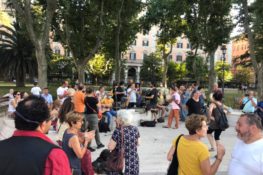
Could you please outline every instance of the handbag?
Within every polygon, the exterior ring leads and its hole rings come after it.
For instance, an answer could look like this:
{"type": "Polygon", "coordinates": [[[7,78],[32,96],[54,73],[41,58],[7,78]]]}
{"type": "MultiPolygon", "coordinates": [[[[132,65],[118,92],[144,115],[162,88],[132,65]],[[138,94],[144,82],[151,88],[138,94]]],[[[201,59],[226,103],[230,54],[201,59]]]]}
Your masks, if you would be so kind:
{"type": "Polygon", "coordinates": [[[124,144],[123,138],[124,140],[123,136],[124,137],[123,131],[123,127],[121,127],[121,138],[122,142],[121,140],[120,150],[117,150],[116,148],[111,152],[107,161],[106,162],[106,168],[107,172],[122,172],[122,171],[124,167],[124,146],[123,142],[124,144]]]}
{"type": "Polygon", "coordinates": [[[170,165],[169,166],[168,170],[167,175],[176,175],[178,174],[178,170],[179,164],[177,155],[178,145],[180,138],[184,135],[182,134],[181,134],[176,141],[175,149],[172,161],[170,165]]]}
{"type": "Polygon", "coordinates": [[[98,110],[98,112],[94,109],[87,103],[85,104],[95,113],[97,113],[99,121],[101,119],[102,119],[103,114],[101,110],[98,110]]]}

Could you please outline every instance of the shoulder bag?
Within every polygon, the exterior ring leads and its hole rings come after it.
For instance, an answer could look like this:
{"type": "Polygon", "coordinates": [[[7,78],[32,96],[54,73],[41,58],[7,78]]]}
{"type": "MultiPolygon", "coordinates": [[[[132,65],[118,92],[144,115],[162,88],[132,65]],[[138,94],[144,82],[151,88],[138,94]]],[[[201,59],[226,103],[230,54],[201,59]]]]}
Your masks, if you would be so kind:
{"type": "Polygon", "coordinates": [[[177,175],[178,173],[179,164],[177,155],[178,145],[180,138],[184,135],[182,134],[181,134],[176,141],[175,149],[172,161],[170,165],[169,166],[168,170],[167,175],[177,175]]]}
{"type": "Polygon", "coordinates": [[[122,171],[124,167],[124,138],[123,127],[121,127],[121,141],[120,150],[116,149],[115,147],[114,151],[113,149],[109,156],[108,160],[106,162],[106,168],[107,172],[122,172],[122,171]]]}

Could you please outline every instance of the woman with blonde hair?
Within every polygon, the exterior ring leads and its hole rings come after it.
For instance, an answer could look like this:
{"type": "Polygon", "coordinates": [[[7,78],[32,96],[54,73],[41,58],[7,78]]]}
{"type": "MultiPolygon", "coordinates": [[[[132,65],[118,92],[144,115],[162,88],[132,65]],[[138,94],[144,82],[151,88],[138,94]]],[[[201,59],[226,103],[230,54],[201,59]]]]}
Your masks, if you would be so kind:
{"type": "Polygon", "coordinates": [[[212,165],[210,163],[210,154],[206,145],[202,143],[200,139],[206,136],[208,128],[206,122],[206,117],[202,115],[193,114],[186,118],[185,125],[190,135],[185,135],[175,138],[170,149],[168,153],[167,158],[170,162],[173,158],[173,156],[177,156],[178,162],[179,163],[178,172],[179,175],[214,175],[216,172],[222,160],[225,153],[225,149],[224,149],[223,145],[219,144],[217,146],[217,155],[216,159],[212,165]],[[175,150],[176,152],[177,155],[175,155],[175,150]]]}
{"type": "Polygon", "coordinates": [[[66,116],[66,120],[64,120],[68,123],[69,127],[64,133],[62,143],[62,147],[65,152],[68,156],[73,175],[81,175],[82,173],[81,160],[86,153],[87,151],[88,142],[90,142],[94,137],[94,131],[86,132],[85,131],[84,138],[79,138],[79,135],[80,129],[82,125],[83,120],[83,116],[81,114],[71,111],[66,116]]]}
{"type": "MultiPolygon", "coordinates": [[[[122,147],[124,149],[125,169],[124,174],[128,174],[139,175],[139,158],[137,150],[137,146],[139,145],[139,140],[140,134],[138,128],[134,126],[132,126],[132,116],[129,110],[119,110],[117,114],[116,124],[116,128],[114,131],[109,143],[108,148],[111,151],[115,149],[119,150],[120,151],[122,147]],[[123,140],[123,146],[122,143],[122,138],[123,140]]],[[[109,174],[117,174],[113,172],[109,174]]],[[[119,173],[121,172],[116,172],[119,173]]]]}

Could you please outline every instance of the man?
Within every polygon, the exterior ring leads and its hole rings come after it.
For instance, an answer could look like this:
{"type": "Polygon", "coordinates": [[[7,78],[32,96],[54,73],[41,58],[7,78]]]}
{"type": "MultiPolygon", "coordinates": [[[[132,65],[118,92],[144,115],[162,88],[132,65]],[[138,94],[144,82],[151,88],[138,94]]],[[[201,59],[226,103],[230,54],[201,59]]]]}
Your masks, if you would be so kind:
{"type": "Polygon", "coordinates": [[[236,127],[237,136],[239,139],[236,144],[233,150],[229,166],[228,174],[231,175],[262,175],[263,173],[263,148],[262,150],[263,144],[263,139],[261,119],[257,115],[253,114],[242,114],[237,122],[236,127]]]}
{"type": "Polygon", "coordinates": [[[85,101],[85,93],[83,93],[84,86],[82,85],[84,84],[79,84],[77,88],[78,88],[76,92],[75,92],[73,97],[74,107],[74,111],[80,113],[80,114],[84,114],[85,106],[84,99],[85,101]]]}
{"type": "Polygon", "coordinates": [[[157,104],[158,100],[158,91],[156,87],[156,84],[153,82],[150,83],[151,91],[149,95],[145,97],[145,99],[149,99],[150,101],[151,102],[147,105],[146,109],[147,108],[146,110],[148,111],[149,110],[152,108],[155,108],[157,104]]]}
{"type": "Polygon", "coordinates": [[[14,133],[12,137],[2,141],[0,141],[0,175],[6,175],[10,174],[15,175],[44,175],[57,174],[70,175],[71,173],[69,162],[67,157],[63,150],[55,145],[45,134],[47,133],[50,127],[51,123],[51,119],[49,115],[49,110],[47,105],[42,97],[33,96],[29,96],[18,104],[15,114],[15,126],[17,130],[14,133]]]}
{"type": "Polygon", "coordinates": [[[244,104],[243,110],[241,110],[245,113],[254,113],[255,111],[255,109],[257,105],[257,100],[254,96],[254,92],[253,91],[249,91],[248,94],[248,96],[244,97],[242,100],[242,104],[244,104]]]}
{"type": "Polygon", "coordinates": [[[111,94],[109,91],[106,96],[106,98],[105,98],[100,101],[101,109],[104,113],[105,111],[105,113],[107,117],[107,123],[109,127],[110,129],[111,127],[111,120],[114,115],[116,117],[117,116],[117,112],[112,109],[113,104],[114,100],[112,99],[111,94]]]}
{"type": "Polygon", "coordinates": [[[40,96],[41,88],[39,87],[37,82],[34,82],[34,85],[31,89],[31,94],[33,95],[40,96]]]}
{"type": "Polygon", "coordinates": [[[64,100],[67,95],[68,85],[68,81],[64,81],[61,86],[57,89],[57,98],[61,101],[61,105],[62,104],[64,100]]]}
{"type": "Polygon", "coordinates": [[[49,92],[49,90],[47,87],[43,89],[43,94],[40,95],[45,99],[45,100],[50,110],[52,108],[53,100],[52,96],[49,92]]]}

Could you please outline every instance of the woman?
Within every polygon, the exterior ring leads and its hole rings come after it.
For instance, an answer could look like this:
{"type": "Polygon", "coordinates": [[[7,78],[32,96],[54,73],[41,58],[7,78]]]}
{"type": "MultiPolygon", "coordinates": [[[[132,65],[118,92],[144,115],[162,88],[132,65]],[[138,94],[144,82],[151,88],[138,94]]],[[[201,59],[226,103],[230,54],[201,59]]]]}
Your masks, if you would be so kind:
{"type": "Polygon", "coordinates": [[[16,108],[18,104],[21,100],[21,93],[19,91],[15,91],[13,95],[14,95],[14,98],[9,101],[8,111],[8,115],[9,117],[13,117],[13,114],[16,110],[16,108]]]}
{"type": "MultiPolygon", "coordinates": [[[[57,141],[60,146],[62,141],[63,135],[65,131],[68,127],[68,126],[67,122],[65,122],[66,116],[66,114],[72,111],[74,111],[74,106],[73,99],[72,99],[74,95],[75,91],[69,91],[69,97],[66,97],[63,102],[63,103],[60,108],[58,114],[59,120],[59,124],[57,128],[58,129],[57,132],[58,132],[57,137],[57,141]]],[[[61,103],[61,100],[60,101],[61,103]]]]}
{"type": "Polygon", "coordinates": [[[200,101],[200,97],[201,93],[197,90],[193,90],[191,97],[192,96],[186,103],[186,106],[188,110],[188,116],[192,114],[198,114],[202,115],[203,114],[202,109],[202,107],[200,101]]]}
{"type": "Polygon", "coordinates": [[[60,106],[60,102],[58,99],[54,101],[52,106],[52,110],[50,111],[50,115],[52,118],[53,119],[51,124],[56,132],[57,128],[57,123],[58,119],[59,111],[61,104],[60,106]]]}
{"type": "Polygon", "coordinates": [[[176,86],[172,86],[170,87],[171,95],[171,99],[167,101],[172,104],[172,109],[170,111],[168,118],[168,122],[166,126],[162,126],[165,128],[170,128],[173,121],[173,118],[175,118],[175,127],[172,129],[178,129],[179,127],[180,110],[180,105],[179,107],[180,101],[180,96],[177,91],[178,91],[177,87],[176,86]]]}
{"type": "Polygon", "coordinates": [[[221,133],[222,131],[219,127],[218,121],[222,114],[221,115],[221,111],[223,111],[223,105],[222,103],[223,95],[221,91],[216,91],[213,95],[214,102],[210,104],[208,113],[208,117],[209,125],[207,133],[207,137],[210,143],[211,147],[209,150],[210,151],[214,151],[216,147],[216,146],[219,142],[221,133]],[[214,139],[212,135],[212,134],[214,131],[214,139]],[[221,109],[221,110],[219,109],[220,107],[221,109]]]}
{"type": "MultiPolygon", "coordinates": [[[[85,114],[86,121],[88,122],[88,130],[90,131],[95,130],[95,139],[97,146],[98,149],[103,147],[105,146],[101,143],[100,138],[98,124],[98,100],[95,96],[94,98],[94,93],[93,89],[89,87],[89,88],[86,89],[86,96],[84,101],[86,109],[85,114]]],[[[91,147],[90,148],[91,143],[90,141],[89,146],[89,150],[91,151],[95,151],[95,149],[91,147]]]]}
{"type": "MultiPolygon", "coordinates": [[[[210,154],[205,144],[201,142],[201,138],[206,136],[207,130],[206,117],[201,115],[193,114],[186,119],[185,125],[190,135],[183,135],[180,139],[177,146],[177,156],[179,165],[178,172],[179,175],[214,175],[216,172],[222,160],[225,153],[224,145],[218,144],[217,149],[217,158],[211,166],[210,161],[210,154]]],[[[175,150],[175,144],[178,137],[173,141],[173,144],[168,153],[167,158],[170,162],[172,160],[175,150]]]]}
{"type": "Polygon", "coordinates": [[[135,87],[135,83],[132,83],[128,89],[127,90],[127,99],[128,97],[127,101],[128,105],[127,105],[129,109],[132,108],[134,108],[136,104],[137,100],[137,96],[136,92],[137,94],[135,87]]]}
{"type": "Polygon", "coordinates": [[[63,137],[62,146],[63,149],[67,155],[69,159],[71,170],[72,168],[72,175],[82,175],[81,164],[81,160],[86,153],[87,149],[88,142],[93,138],[94,138],[94,131],[88,132],[87,131],[84,135],[83,145],[81,144],[81,140],[79,139],[79,135],[80,129],[82,125],[83,119],[82,115],[78,113],[76,113],[72,111],[73,112],[69,112],[66,116],[66,122],[68,123],[69,127],[64,133],[63,137]]]}
{"type": "MultiPolygon", "coordinates": [[[[123,130],[123,139],[124,137],[123,143],[125,163],[125,169],[124,174],[131,175],[129,174],[135,175],[139,175],[139,157],[137,151],[137,147],[139,144],[139,139],[140,135],[137,127],[131,125],[132,121],[132,116],[130,112],[126,110],[119,110],[117,114],[116,125],[117,126],[113,133],[112,137],[108,145],[108,149],[111,151],[115,149],[120,150],[121,148],[122,138],[122,134],[121,130],[123,130]]],[[[118,174],[117,172],[113,172],[109,174],[118,174]]]]}

